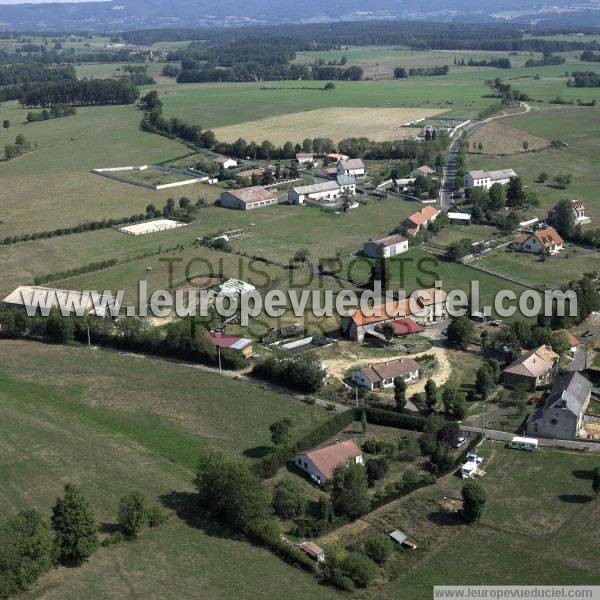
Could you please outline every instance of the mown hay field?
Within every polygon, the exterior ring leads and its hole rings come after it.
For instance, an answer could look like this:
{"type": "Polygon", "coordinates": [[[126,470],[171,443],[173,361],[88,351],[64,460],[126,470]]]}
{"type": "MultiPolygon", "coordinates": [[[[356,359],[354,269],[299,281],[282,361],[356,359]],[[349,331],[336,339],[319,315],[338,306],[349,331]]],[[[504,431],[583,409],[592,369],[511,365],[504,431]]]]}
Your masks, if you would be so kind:
{"type": "Polygon", "coordinates": [[[416,120],[441,114],[446,111],[435,109],[407,108],[324,108],[266,118],[215,129],[216,139],[232,142],[241,137],[248,140],[260,140],[267,139],[276,144],[282,144],[289,140],[296,141],[306,138],[327,137],[337,142],[348,137],[365,137],[377,141],[408,138],[415,138],[420,128],[404,126],[416,120]]]}
{"type": "Polygon", "coordinates": [[[510,125],[507,125],[505,121],[499,122],[493,121],[488,124],[476,130],[470,138],[471,152],[479,151],[477,146],[481,143],[481,153],[491,155],[505,155],[534,150],[539,150],[547,147],[551,144],[548,140],[534,135],[510,125]],[[523,146],[526,142],[526,148],[523,146]]]}

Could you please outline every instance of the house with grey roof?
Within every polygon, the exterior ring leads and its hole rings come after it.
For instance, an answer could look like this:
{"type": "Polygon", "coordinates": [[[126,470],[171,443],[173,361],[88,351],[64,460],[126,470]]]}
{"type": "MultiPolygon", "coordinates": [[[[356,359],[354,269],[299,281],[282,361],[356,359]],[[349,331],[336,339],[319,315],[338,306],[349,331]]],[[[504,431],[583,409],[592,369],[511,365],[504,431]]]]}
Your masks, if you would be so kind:
{"type": "Polygon", "coordinates": [[[303,204],[308,200],[330,202],[335,200],[345,192],[354,195],[356,190],[356,183],[354,179],[348,176],[342,175],[337,178],[337,180],[324,181],[301,186],[293,187],[288,190],[288,201],[292,204],[303,204]]]}
{"type": "Polygon", "coordinates": [[[544,437],[559,439],[575,439],[579,435],[583,428],[584,415],[591,397],[592,386],[591,382],[577,372],[570,372],[557,378],[549,394],[544,402],[539,404],[535,411],[531,414],[526,424],[527,434],[544,437]]]}
{"type": "Polygon", "coordinates": [[[359,158],[353,158],[345,160],[340,160],[336,168],[338,176],[346,175],[352,177],[364,177],[366,172],[364,162],[359,158]]]}

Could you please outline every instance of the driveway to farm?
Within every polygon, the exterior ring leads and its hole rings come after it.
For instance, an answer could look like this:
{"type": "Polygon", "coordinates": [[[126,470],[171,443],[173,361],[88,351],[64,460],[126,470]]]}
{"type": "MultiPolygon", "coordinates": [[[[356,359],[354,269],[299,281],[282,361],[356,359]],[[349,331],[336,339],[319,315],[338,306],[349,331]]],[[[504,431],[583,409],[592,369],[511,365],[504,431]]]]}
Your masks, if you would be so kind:
{"type": "Polygon", "coordinates": [[[493,116],[465,127],[456,137],[452,142],[449,149],[446,164],[444,168],[441,186],[440,200],[441,210],[448,211],[452,204],[452,198],[454,190],[454,179],[456,175],[456,159],[458,151],[460,135],[464,132],[468,134],[472,133],[481,127],[493,121],[501,119],[525,114],[531,111],[531,106],[524,102],[519,102],[523,109],[521,112],[510,114],[493,116]]]}

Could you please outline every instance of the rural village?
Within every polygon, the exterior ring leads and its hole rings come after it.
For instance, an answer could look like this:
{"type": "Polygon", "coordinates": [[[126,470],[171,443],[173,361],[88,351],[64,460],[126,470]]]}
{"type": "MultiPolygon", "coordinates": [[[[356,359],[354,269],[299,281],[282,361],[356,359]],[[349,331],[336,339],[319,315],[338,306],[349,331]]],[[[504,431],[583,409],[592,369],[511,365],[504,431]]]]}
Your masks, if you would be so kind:
{"type": "MultiPolygon", "coordinates": [[[[478,24],[472,34],[443,28],[452,43],[439,49],[422,25],[390,42],[355,43],[357,23],[333,37],[316,25],[309,39],[291,29],[285,48],[276,27],[264,40],[233,36],[220,43],[167,29],[100,35],[5,34],[1,40],[0,94],[5,160],[0,162],[0,253],[3,267],[0,294],[0,481],[1,532],[14,532],[23,518],[41,540],[36,566],[0,581],[0,597],[77,598],[96,588],[99,596],[194,597],[215,597],[332,596],[350,592],[364,597],[421,599],[440,584],[596,584],[600,555],[594,527],[600,524],[600,218],[598,158],[600,46],[591,34],[523,34],[512,48],[477,45],[490,32],[478,24]],[[278,315],[219,315],[216,304],[255,293],[297,290],[377,293],[368,311],[357,305],[336,317],[322,316],[312,303],[299,319],[287,302],[278,315]],[[577,302],[577,312],[499,315],[493,298],[570,291],[577,302]],[[207,316],[178,316],[173,308],[152,316],[144,310],[157,290],[211,292],[207,316]],[[464,317],[448,314],[448,300],[458,289],[466,297],[464,317]],[[104,302],[103,290],[124,290],[121,307],[104,302]],[[219,584],[190,574],[214,568],[219,584]],[[482,571],[464,573],[469,559],[480,558],[482,571]],[[115,596],[102,595],[123,568],[115,596]],[[539,559],[548,577],[529,569],[539,559]],[[271,57],[284,53],[275,76],[271,57]],[[156,573],[142,584],[133,573],[156,573]],[[85,297],[80,315],[72,308],[85,297]]],[[[24,560],[0,548],[0,568],[24,560]]]]}

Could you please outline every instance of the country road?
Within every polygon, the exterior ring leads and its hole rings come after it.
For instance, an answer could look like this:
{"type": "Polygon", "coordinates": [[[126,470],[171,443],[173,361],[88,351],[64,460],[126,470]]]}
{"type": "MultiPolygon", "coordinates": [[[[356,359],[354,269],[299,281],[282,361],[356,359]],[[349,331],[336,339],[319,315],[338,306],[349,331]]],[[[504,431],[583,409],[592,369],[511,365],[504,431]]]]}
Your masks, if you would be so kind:
{"type": "Polygon", "coordinates": [[[471,124],[456,133],[448,151],[446,164],[444,168],[440,190],[440,200],[441,210],[448,211],[452,204],[452,198],[454,191],[454,181],[456,174],[456,158],[458,150],[460,137],[463,132],[470,134],[485,125],[493,121],[501,119],[525,114],[531,111],[530,105],[524,102],[519,103],[524,109],[518,113],[497,115],[471,124]]]}

